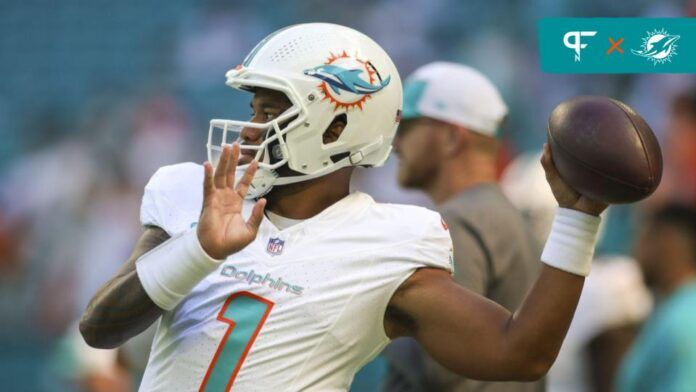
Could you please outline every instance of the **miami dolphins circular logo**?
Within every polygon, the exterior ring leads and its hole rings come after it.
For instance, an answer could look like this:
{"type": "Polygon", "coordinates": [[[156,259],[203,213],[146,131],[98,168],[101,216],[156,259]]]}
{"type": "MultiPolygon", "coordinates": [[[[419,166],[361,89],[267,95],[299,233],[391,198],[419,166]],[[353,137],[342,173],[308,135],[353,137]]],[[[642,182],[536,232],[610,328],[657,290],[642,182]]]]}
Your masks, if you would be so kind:
{"type": "Polygon", "coordinates": [[[671,58],[677,54],[677,46],[676,42],[680,39],[680,35],[670,35],[665,29],[661,29],[650,32],[647,32],[647,36],[643,40],[640,50],[632,50],[633,54],[644,57],[653,62],[653,65],[661,64],[667,62],[671,62],[671,58]]]}
{"type": "Polygon", "coordinates": [[[360,59],[356,56],[349,56],[346,51],[336,55],[332,53],[325,63],[309,69],[304,70],[304,74],[318,79],[322,82],[318,86],[322,92],[325,100],[329,100],[334,106],[335,111],[342,109],[349,110],[357,107],[362,110],[364,104],[370,97],[388,85],[391,79],[388,74],[384,80],[373,65],[367,60],[360,59]]]}

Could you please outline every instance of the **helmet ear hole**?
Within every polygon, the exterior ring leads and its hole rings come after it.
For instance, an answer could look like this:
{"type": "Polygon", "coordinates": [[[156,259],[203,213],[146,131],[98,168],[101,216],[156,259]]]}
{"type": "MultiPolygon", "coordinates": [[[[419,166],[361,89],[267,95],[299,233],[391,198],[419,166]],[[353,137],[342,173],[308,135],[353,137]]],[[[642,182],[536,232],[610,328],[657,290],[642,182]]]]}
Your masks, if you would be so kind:
{"type": "Polygon", "coordinates": [[[341,113],[334,117],[331,123],[327,128],[322,135],[323,144],[329,144],[338,141],[343,131],[348,124],[347,117],[346,113],[341,113]]]}

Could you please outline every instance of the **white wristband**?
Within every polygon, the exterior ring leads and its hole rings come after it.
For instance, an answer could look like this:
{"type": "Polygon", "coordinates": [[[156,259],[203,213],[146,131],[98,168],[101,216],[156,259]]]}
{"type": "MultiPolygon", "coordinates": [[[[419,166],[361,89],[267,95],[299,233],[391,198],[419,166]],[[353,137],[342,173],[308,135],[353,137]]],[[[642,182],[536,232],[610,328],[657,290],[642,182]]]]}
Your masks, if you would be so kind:
{"type": "Polygon", "coordinates": [[[601,218],[578,211],[565,208],[558,208],[553,222],[552,227],[541,257],[543,263],[576,275],[585,276],[589,274],[601,218]]]}
{"type": "Polygon", "coordinates": [[[143,287],[148,295],[157,306],[165,310],[171,310],[203,279],[218,267],[223,260],[216,260],[207,255],[199,243],[195,228],[176,235],[140,257],[136,262],[137,273],[143,287]]]}

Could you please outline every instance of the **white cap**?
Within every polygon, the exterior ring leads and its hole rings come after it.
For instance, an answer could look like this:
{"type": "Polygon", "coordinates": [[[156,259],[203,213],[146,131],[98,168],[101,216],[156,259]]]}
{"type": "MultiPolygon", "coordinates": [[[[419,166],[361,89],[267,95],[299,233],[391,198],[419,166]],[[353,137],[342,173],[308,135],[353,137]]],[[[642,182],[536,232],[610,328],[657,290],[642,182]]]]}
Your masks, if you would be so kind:
{"type": "Polygon", "coordinates": [[[425,116],[457,125],[482,134],[495,137],[499,128],[508,112],[508,109],[499,92],[489,79],[473,68],[459,64],[447,62],[434,62],[421,67],[414,72],[406,81],[404,88],[404,101],[402,118],[406,120],[425,116]]]}

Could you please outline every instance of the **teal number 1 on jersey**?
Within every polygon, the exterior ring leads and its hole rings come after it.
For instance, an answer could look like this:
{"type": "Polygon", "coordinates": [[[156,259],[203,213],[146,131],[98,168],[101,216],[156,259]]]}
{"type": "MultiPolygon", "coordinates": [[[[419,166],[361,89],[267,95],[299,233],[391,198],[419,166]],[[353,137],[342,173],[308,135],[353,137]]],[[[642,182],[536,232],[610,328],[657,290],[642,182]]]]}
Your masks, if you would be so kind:
{"type": "Polygon", "coordinates": [[[198,392],[226,391],[230,389],[249,351],[273,306],[273,302],[248,292],[239,292],[229,295],[217,317],[221,321],[229,325],[208,368],[198,392]]]}

